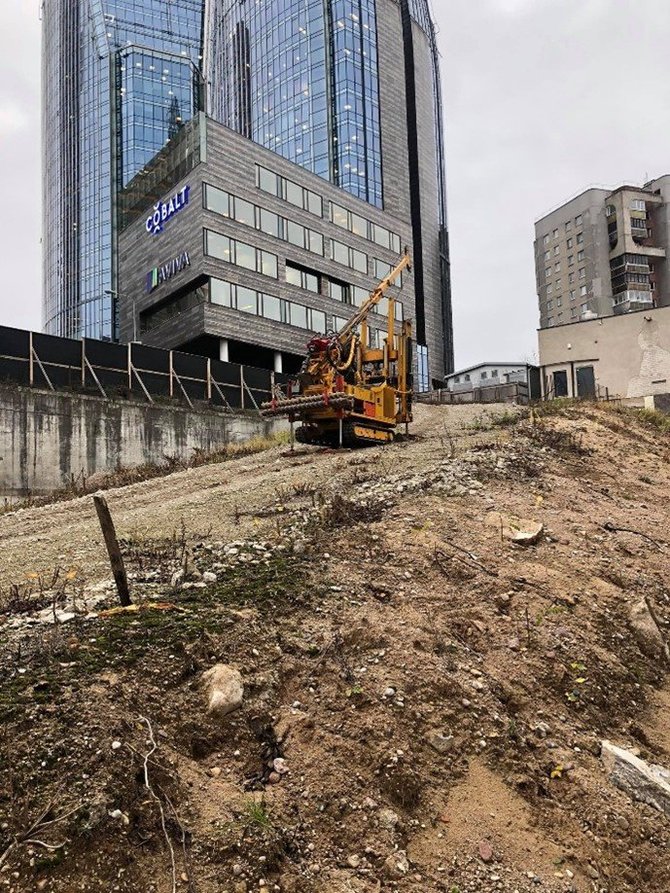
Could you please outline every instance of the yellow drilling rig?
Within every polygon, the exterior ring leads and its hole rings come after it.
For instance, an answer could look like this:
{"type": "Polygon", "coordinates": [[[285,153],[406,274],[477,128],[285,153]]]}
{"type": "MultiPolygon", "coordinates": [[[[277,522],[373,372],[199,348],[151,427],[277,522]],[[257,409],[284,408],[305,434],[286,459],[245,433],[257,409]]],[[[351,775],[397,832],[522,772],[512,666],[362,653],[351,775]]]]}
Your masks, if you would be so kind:
{"type": "Polygon", "coordinates": [[[378,285],[348,322],[339,332],[313,338],[309,343],[307,356],[297,378],[289,382],[285,392],[277,391],[271,401],[262,405],[261,410],[265,417],[288,417],[293,429],[297,422],[296,439],[302,443],[341,446],[389,442],[393,440],[398,424],[408,425],[412,420],[412,330],[410,321],[402,321],[400,334],[396,332],[396,301],[388,292],[412,265],[407,252],[394,270],[378,285]],[[382,347],[370,347],[368,318],[385,297],[388,303],[387,332],[382,347]]]}

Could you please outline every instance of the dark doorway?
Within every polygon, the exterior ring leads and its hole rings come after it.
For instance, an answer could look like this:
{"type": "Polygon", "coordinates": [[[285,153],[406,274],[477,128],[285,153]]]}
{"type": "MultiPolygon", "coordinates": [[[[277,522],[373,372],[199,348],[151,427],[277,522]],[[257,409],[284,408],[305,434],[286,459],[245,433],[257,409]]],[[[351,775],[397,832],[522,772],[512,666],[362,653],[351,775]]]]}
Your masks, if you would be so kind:
{"type": "Polygon", "coordinates": [[[553,388],[555,397],[568,397],[568,375],[566,370],[553,372],[553,388]]]}
{"type": "Polygon", "coordinates": [[[596,394],[596,386],[593,366],[585,366],[577,369],[577,393],[580,398],[595,398],[596,394]]]}

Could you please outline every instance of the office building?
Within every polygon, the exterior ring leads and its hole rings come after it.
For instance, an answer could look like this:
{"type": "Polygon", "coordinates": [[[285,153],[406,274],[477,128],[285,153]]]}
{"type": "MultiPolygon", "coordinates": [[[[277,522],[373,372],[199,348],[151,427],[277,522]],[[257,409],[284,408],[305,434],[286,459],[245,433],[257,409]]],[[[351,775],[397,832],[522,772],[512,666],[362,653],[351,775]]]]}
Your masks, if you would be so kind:
{"type": "MultiPolygon", "coordinates": [[[[202,229],[206,184],[246,202],[254,198],[254,214],[271,213],[281,216],[280,229],[296,223],[324,239],[322,287],[331,279],[326,268],[346,246],[357,260],[350,282],[341,275],[342,284],[360,289],[372,286],[380,262],[391,262],[384,232],[394,233],[412,252],[411,295],[408,299],[415,325],[418,381],[439,383],[454,366],[439,62],[435,30],[426,0],[291,0],[280,3],[204,0],[202,54],[196,41],[179,50],[191,67],[193,103],[185,110],[165,108],[170,129],[163,143],[154,145],[154,156],[169,137],[171,141],[153,162],[125,169],[117,180],[111,219],[111,291],[125,307],[125,318],[139,319],[147,308],[137,293],[137,278],[144,276],[144,268],[129,271],[126,256],[122,283],[116,263],[120,243],[142,200],[158,204],[184,187],[188,164],[200,168],[210,161],[194,156],[202,147],[227,142],[232,155],[219,165],[218,160],[191,184],[189,211],[179,215],[202,229]],[[288,192],[272,199],[257,196],[256,165],[271,172],[288,192]],[[312,212],[297,204],[300,195],[317,195],[323,207],[320,222],[303,218],[312,212]],[[202,83],[209,120],[190,127],[182,140],[180,131],[200,108],[202,83]],[[295,220],[275,206],[277,199],[299,208],[295,220]],[[332,226],[347,234],[340,240],[331,234],[332,226]]],[[[141,262],[159,266],[170,260],[167,235],[160,232],[141,262]]],[[[253,221],[243,243],[260,252],[268,250],[264,232],[253,221]]],[[[230,218],[218,234],[231,238],[240,221],[230,218]]],[[[296,262],[275,249],[282,278],[287,264],[296,262]]],[[[237,332],[239,343],[255,344],[250,332],[237,332]]],[[[286,352],[287,345],[279,337],[272,350],[286,352]]],[[[169,228],[174,234],[186,225],[175,220],[169,228]]],[[[154,1],[155,8],[180,5],[154,1]]],[[[123,133],[117,112],[112,124],[123,133]]],[[[240,276],[257,275],[244,267],[240,276]]],[[[251,323],[240,315],[241,327],[251,323]]],[[[120,335],[131,337],[132,326],[120,335]]],[[[312,300],[307,288],[305,307],[312,300]]]]}
{"type": "Polygon", "coordinates": [[[544,328],[639,310],[670,305],[670,282],[667,257],[670,250],[670,176],[664,176],[641,187],[625,185],[614,190],[591,188],[538,221],[535,227],[536,279],[540,313],[540,327],[544,328]]]}
{"type": "Polygon", "coordinates": [[[43,317],[45,332],[62,336],[115,339],[118,289],[116,278],[116,204],[117,194],[201,106],[203,0],[43,0],[43,317]]]}
{"type": "MultiPolygon", "coordinates": [[[[388,275],[412,237],[410,214],[397,218],[339,188],[200,113],[122,194],[119,245],[119,278],[125,299],[121,304],[121,336],[124,341],[141,340],[144,345],[177,350],[246,365],[286,372],[297,372],[305,356],[307,343],[314,334],[338,330],[367,298],[372,284],[388,275]]],[[[397,318],[416,318],[414,275],[404,274],[401,288],[391,291],[401,302],[397,318]]],[[[382,347],[386,324],[384,301],[369,322],[371,345],[382,347]]],[[[426,377],[418,384],[426,391],[430,384],[426,377]]]]}

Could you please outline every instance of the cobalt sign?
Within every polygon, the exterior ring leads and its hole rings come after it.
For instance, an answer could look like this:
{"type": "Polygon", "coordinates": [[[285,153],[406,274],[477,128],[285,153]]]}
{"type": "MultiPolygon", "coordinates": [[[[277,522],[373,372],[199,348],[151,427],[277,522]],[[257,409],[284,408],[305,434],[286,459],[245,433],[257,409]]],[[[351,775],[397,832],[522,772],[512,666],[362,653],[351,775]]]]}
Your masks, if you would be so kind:
{"type": "Polygon", "coordinates": [[[147,274],[147,292],[151,292],[160,285],[174,277],[177,274],[191,265],[189,254],[185,251],[180,255],[170,261],[166,264],[155,268],[147,274]]]}
{"type": "Polygon", "coordinates": [[[154,207],[153,213],[146,219],[146,228],[147,232],[156,235],[163,231],[165,224],[184,208],[189,203],[190,197],[190,186],[186,186],[165,202],[158,202],[154,207]]]}

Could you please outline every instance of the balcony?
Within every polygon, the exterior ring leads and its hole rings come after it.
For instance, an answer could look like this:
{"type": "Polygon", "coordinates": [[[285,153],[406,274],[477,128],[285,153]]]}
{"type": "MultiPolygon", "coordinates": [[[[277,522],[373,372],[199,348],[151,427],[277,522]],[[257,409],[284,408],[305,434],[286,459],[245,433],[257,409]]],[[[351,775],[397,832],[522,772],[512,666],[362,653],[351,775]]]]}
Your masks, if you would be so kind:
{"type": "Polygon", "coordinates": [[[619,315],[640,310],[649,309],[654,306],[654,301],[652,291],[634,290],[629,290],[614,296],[614,311],[615,315],[619,315]]]}

